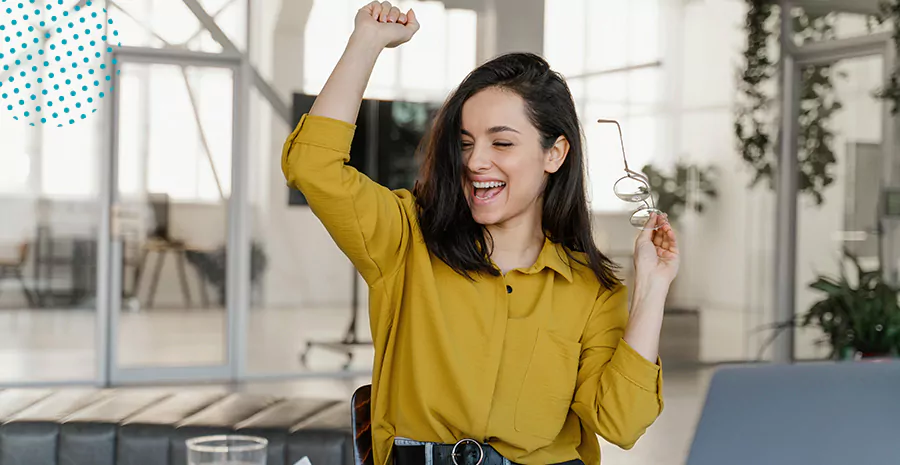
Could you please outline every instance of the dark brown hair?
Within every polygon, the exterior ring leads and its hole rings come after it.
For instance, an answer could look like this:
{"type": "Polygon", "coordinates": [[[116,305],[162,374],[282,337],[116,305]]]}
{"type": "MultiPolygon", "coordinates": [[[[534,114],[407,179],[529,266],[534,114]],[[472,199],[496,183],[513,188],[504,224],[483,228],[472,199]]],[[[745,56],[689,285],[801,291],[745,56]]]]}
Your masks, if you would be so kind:
{"type": "Polygon", "coordinates": [[[466,175],[461,146],[461,118],[463,105],[471,97],[482,90],[494,87],[514,92],[524,100],[530,121],[539,132],[543,149],[548,151],[560,136],[565,136],[570,146],[567,157],[558,171],[549,175],[543,197],[542,227],[547,238],[564,246],[569,257],[591,269],[603,286],[611,288],[620,282],[614,272],[618,266],[598,250],[593,240],[591,218],[586,195],[585,170],[582,133],[573,99],[564,78],[552,69],[542,57],[528,53],[511,53],[494,58],[472,71],[442,106],[424,143],[424,163],[415,190],[420,227],[429,251],[459,273],[471,279],[471,273],[485,273],[496,276],[500,274],[490,261],[490,246],[485,227],[475,222],[466,199],[462,181],[466,175]],[[572,252],[584,253],[584,258],[577,258],[572,252]]]}

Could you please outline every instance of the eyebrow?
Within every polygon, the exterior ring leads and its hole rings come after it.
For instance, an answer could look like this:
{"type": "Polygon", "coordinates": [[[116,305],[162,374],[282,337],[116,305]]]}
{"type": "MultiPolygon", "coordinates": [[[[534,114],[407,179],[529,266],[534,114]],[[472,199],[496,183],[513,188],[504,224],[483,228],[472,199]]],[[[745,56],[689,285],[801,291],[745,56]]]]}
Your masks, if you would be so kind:
{"type": "MultiPolygon", "coordinates": [[[[520,132],[508,126],[499,126],[495,126],[488,129],[487,134],[494,134],[504,132],[512,132],[520,134],[520,132]]],[[[461,133],[470,137],[475,137],[471,133],[462,128],[461,133]]]]}

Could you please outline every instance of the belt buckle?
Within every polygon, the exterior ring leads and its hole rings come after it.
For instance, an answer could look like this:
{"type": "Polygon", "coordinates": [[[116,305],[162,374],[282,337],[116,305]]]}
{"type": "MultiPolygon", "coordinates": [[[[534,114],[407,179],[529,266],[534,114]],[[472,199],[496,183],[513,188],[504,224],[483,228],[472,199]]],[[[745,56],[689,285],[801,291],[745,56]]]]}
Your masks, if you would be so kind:
{"type": "Polygon", "coordinates": [[[451,453],[451,458],[454,465],[465,465],[457,462],[457,448],[462,444],[470,442],[474,444],[478,447],[479,453],[479,459],[475,465],[479,465],[483,462],[484,456],[484,450],[479,442],[469,438],[465,438],[457,442],[453,447],[451,453]]]}

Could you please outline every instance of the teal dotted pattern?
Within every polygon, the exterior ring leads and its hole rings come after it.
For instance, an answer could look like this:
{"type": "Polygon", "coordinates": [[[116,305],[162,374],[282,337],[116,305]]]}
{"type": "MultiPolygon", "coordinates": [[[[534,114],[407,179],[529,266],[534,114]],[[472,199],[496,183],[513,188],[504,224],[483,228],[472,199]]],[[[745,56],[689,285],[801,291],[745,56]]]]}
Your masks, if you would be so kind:
{"type": "Polygon", "coordinates": [[[97,111],[97,107],[114,89],[114,80],[106,61],[114,46],[119,48],[118,31],[112,28],[113,20],[107,18],[107,11],[94,1],[88,1],[82,6],[74,0],[47,0],[41,3],[34,0],[0,0],[0,111],[16,120],[25,122],[32,126],[39,124],[61,126],[75,124],[97,111]]]}

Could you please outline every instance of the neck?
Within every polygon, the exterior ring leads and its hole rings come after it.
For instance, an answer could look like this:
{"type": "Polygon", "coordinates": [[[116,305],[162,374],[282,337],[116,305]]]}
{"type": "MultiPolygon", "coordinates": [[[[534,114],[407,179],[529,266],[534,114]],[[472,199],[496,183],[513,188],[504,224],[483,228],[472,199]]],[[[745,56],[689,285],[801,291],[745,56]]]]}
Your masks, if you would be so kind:
{"type": "Polygon", "coordinates": [[[538,208],[528,212],[502,223],[486,226],[493,240],[491,259],[501,270],[505,274],[510,270],[518,268],[528,268],[535,263],[542,249],[545,240],[541,220],[541,213],[538,208]]]}

